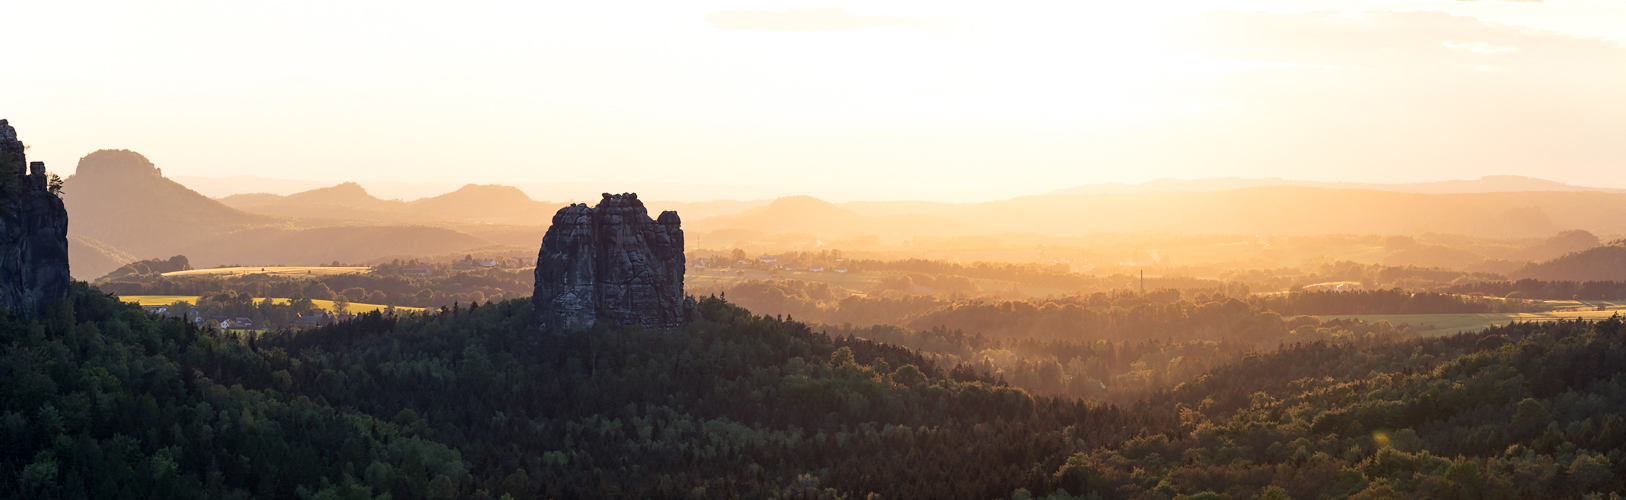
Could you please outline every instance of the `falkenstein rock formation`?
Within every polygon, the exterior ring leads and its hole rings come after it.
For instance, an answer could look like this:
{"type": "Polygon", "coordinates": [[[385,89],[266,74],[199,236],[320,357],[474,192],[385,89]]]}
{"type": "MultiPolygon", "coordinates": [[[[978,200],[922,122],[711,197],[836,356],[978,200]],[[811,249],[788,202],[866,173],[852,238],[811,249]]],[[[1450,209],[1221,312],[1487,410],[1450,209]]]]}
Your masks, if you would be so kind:
{"type": "Polygon", "coordinates": [[[47,174],[42,162],[27,163],[23,146],[7,120],[0,119],[0,303],[8,312],[28,317],[39,315],[52,305],[68,296],[70,281],[67,233],[68,217],[64,203],[58,195],[60,181],[47,174]]]}
{"type": "Polygon", "coordinates": [[[577,330],[591,327],[597,320],[616,325],[639,325],[653,329],[675,328],[690,320],[695,313],[694,301],[683,294],[684,242],[679,216],[675,211],[665,211],[653,221],[636,194],[605,194],[597,205],[575,204],[562,208],[555,214],[538,256],[532,324],[541,330],[577,330]]]}

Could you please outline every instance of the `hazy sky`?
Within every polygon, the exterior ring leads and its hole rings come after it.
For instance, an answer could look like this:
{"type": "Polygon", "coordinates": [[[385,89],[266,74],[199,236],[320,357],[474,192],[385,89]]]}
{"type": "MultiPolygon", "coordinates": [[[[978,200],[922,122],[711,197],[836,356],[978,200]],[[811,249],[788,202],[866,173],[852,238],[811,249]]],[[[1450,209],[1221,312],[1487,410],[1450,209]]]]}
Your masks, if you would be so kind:
{"type": "Polygon", "coordinates": [[[1372,182],[1409,182],[1516,173],[1585,185],[1626,187],[1626,0],[1462,1],[1169,0],[1157,2],[795,2],[750,0],[625,2],[18,2],[7,5],[0,112],[55,172],[68,173],[79,157],[98,148],[128,148],[146,154],[169,175],[495,183],[672,183],[777,186],[823,193],[861,186],[872,200],[895,188],[901,197],[952,200],[995,199],[1097,182],[1138,182],[1161,177],[1277,177],[1372,182]]]}

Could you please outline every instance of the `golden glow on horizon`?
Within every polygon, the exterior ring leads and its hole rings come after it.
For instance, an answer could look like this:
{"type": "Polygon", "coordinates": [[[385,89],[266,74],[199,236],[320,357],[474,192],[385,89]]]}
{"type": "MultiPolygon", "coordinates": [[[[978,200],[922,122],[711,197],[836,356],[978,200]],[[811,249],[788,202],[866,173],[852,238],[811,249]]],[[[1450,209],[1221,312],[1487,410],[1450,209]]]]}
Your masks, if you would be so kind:
{"type": "Polygon", "coordinates": [[[38,3],[14,7],[22,78],[0,82],[6,114],[56,172],[69,172],[75,159],[98,148],[129,148],[145,153],[170,175],[222,177],[241,175],[295,179],[490,182],[647,182],[800,187],[834,193],[856,184],[946,201],[995,199],[1093,182],[1137,182],[1159,177],[1265,177],[1400,183],[1514,173],[1596,186],[1626,186],[1626,153],[1615,140],[1626,126],[1626,2],[1600,0],[1527,2],[1230,0],[1147,4],[1134,2],[1013,6],[948,2],[869,2],[841,5],[788,2],[501,3],[233,4],[174,2],[72,6],[38,3]]]}

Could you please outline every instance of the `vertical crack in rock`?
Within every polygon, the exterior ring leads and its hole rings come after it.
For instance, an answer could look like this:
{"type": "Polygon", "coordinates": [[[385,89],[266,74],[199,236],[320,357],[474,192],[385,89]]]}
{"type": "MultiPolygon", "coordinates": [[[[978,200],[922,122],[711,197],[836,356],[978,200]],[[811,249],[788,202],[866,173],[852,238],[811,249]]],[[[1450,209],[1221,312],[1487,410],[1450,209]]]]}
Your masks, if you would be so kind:
{"type": "Polygon", "coordinates": [[[535,273],[532,325],[543,330],[577,330],[589,328],[599,320],[615,325],[638,325],[652,329],[676,328],[694,316],[695,302],[683,294],[684,243],[680,220],[675,210],[663,212],[657,220],[652,220],[635,193],[605,194],[597,205],[573,204],[558,210],[544,238],[535,273]]]}
{"type": "Polygon", "coordinates": [[[67,237],[68,216],[63,202],[58,195],[41,162],[27,163],[24,146],[7,120],[0,119],[0,304],[10,313],[29,318],[44,313],[47,308],[68,296],[70,281],[67,237]]]}

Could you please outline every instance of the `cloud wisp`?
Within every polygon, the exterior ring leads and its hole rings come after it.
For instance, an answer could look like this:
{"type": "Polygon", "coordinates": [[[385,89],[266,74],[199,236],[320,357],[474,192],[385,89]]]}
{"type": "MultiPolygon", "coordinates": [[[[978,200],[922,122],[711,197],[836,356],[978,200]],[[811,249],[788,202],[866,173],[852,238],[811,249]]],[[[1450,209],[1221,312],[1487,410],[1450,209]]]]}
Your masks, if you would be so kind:
{"type": "Polygon", "coordinates": [[[931,36],[952,36],[962,29],[962,21],[947,17],[918,17],[856,14],[839,7],[823,8],[806,8],[781,11],[767,11],[747,9],[739,9],[715,12],[704,19],[715,28],[737,30],[788,31],[836,31],[883,27],[912,29],[931,36]]]}

